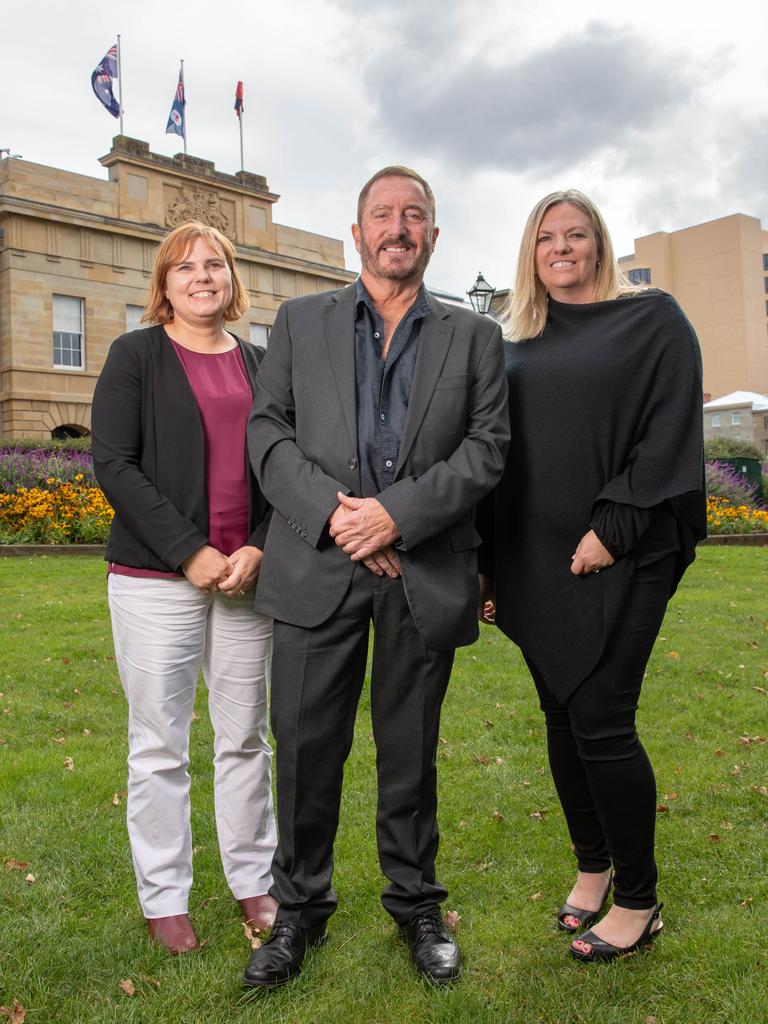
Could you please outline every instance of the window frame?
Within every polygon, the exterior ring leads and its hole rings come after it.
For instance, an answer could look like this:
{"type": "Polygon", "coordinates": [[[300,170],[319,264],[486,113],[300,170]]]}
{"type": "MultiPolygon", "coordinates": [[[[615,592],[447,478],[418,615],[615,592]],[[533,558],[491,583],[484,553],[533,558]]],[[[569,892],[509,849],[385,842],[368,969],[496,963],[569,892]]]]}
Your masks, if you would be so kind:
{"type": "MultiPolygon", "coordinates": [[[[54,293],[52,304],[52,340],[53,344],[52,363],[54,369],[72,372],[84,372],[86,363],[85,340],[85,301],[83,297],[54,293]],[[79,332],[68,331],[57,328],[57,302],[61,299],[68,300],[79,303],[79,332]],[[61,355],[65,352],[60,339],[57,345],[57,335],[70,337],[79,336],[79,354],[80,364],[57,362],[57,347],[61,355]]],[[[75,351],[71,347],[70,352],[75,351]]]]}

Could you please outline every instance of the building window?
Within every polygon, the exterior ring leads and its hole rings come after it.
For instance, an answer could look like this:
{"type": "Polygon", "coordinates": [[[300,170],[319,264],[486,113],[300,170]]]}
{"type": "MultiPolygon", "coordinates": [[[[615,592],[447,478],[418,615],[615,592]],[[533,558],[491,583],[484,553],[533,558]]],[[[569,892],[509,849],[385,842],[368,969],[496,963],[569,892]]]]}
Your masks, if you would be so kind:
{"type": "Polygon", "coordinates": [[[768,272],[768,253],[763,253],[763,269],[768,272]]]}
{"type": "Polygon", "coordinates": [[[55,368],[76,369],[84,369],[84,332],[83,327],[84,303],[81,298],[59,295],[53,295],[53,343],[54,355],[53,360],[55,368]]]}
{"type": "Polygon", "coordinates": [[[270,333],[270,328],[266,325],[255,323],[250,323],[250,342],[255,345],[266,347],[268,344],[270,333]]]}
{"type": "Polygon", "coordinates": [[[764,287],[767,294],[768,292],[768,277],[764,278],[764,287]]]}
{"type": "Polygon", "coordinates": [[[732,411],[731,416],[731,425],[736,426],[741,424],[741,411],[732,411]]]}
{"type": "Polygon", "coordinates": [[[717,428],[721,426],[721,419],[720,414],[712,414],[712,418],[711,422],[713,428],[717,428]]]}
{"type": "Polygon", "coordinates": [[[141,318],[144,313],[144,307],[137,305],[127,304],[125,308],[125,327],[127,333],[138,329],[141,327],[141,318]]]}
{"type": "Polygon", "coordinates": [[[629,270],[627,273],[630,282],[636,285],[651,285],[651,272],[650,268],[635,268],[629,270]]]}

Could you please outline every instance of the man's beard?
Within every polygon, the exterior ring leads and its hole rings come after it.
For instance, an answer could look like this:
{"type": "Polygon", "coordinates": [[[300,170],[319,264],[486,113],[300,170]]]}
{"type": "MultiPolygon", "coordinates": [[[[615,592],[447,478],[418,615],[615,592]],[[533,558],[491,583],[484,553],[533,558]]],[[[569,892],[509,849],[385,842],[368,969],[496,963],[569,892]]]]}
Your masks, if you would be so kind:
{"type": "Polygon", "coordinates": [[[383,247],[394,245],[401,245],[406,247],[409,253],[414,251],[415,247],[405,235],[389,239],[380,245],[376,253],[370,249],[363,233],[361,231],[360,242],[360,255],[363,268],[375,276],[389,280],[397,281],[422,278],[431,256],[431,249],[426,244],[414,261],[409,264],[405,262],[399,266],[391,266],[383,267],[380,262],[383,247]]]}

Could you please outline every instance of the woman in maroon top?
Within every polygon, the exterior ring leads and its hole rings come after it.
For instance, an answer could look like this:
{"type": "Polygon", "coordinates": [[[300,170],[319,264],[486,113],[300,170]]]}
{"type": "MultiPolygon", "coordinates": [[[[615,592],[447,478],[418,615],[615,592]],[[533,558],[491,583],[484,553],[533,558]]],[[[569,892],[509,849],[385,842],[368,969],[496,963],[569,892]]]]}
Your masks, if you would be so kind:
{"type": "Polygon", "coordinates": [[[200,667],[208,686],[210,716],[214,731],[214,780],[217,832],[226,879],[246,918],[260,929],[270,926],[277,906],[268,894],[276,835],[271,793],[271,753],[267,736],[267,679],[271,656],[271,620],[253,611],[253,597],[270,511],[249,469],[245,440],[253,383],[263,353],[225,330],[225,322],[238,319],[249,306],[230,242],[215,229],[193,221],[172,231],[157,251],[145,319],[155,326],[121,336],[112,345],[93,397],[93,447],[96,476],[116,512],[107,548],[109,601],[118,667],[129,706],[128,828],[141,906],[152,937],[175,954],[197,948],[198,941],[187,912],[192,873],[188,762],[189,734],[200,667]]]}

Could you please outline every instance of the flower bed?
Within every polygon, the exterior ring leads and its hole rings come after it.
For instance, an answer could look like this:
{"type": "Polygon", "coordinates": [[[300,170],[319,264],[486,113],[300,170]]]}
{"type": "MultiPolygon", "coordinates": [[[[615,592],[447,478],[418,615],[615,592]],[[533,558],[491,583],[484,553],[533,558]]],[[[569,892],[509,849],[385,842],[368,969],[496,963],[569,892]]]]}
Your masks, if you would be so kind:
{"type": "Polygon", "coordinates": [[[0,493],[0,544],[67,544],[76,543],[97,544],[106,542],[113,512],[102,491],[97,486],[83,486],[82,481],[65,482],[49,477],[44,487],[19,487],[13,492],[0,493]]]}
{"type": "Polygon", "coordinates": [[[725,498],[710,496],[707,503],[707,522],[708,532],[713,535],[722,534],[741,534],[764,533],[768,532],[768,510],[744,505],[734,505],[725,498]]]}
{"type": "Polygon", "coordinates": [[[0,544],[100,544],[106,542],[113,511],[95,480],[90,452],[61,446],[37,447],[22,443],[0,445],[0,544]]]}

